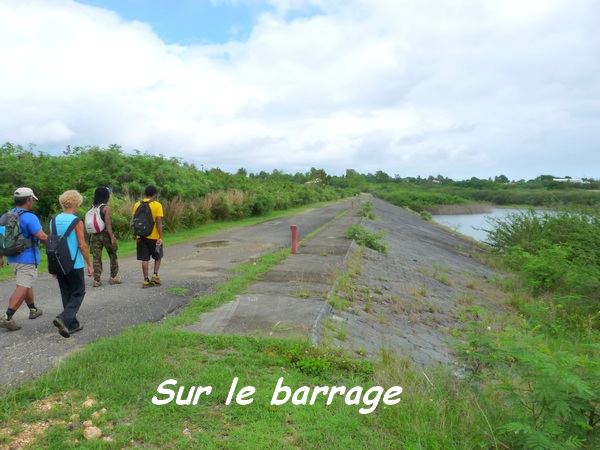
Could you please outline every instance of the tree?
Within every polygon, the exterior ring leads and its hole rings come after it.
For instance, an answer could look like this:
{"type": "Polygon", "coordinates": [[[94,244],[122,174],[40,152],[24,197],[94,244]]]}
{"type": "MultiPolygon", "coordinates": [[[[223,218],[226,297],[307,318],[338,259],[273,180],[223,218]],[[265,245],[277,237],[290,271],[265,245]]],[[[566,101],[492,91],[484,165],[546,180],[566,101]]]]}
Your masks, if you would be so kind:
{"type": "Polygon", "coordinates": [[[313,167],[312,167],[307,175],[308,180],[315,183],[324,185],[328,184],[330,177],[326,172],[324,169],[317,169],[313,167]]]}
{"type": "Polygon", "coordinates": [[[375,173],[373,181],[376,183],[387,183],[391,181],[391,177],[386,173],[380,170],[379,170],[375,173]]]}

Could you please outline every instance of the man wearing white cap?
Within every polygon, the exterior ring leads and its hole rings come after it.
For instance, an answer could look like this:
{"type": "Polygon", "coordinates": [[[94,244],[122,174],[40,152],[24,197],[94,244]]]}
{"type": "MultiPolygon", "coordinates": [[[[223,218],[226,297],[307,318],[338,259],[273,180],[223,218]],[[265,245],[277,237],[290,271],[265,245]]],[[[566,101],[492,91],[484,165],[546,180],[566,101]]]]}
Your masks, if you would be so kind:
{"type": "Polygon", "coordinates": [[[19,308],[24,300],[29,308],[29,319],[34,319],[42,315],[42,311],[35,306],[34,299],[33,284],[37,277],[37,266],[40,260],[39,242],[45,243],[47,239],[38,217],[31,212],[34,205],[34,201],[38,200],[31,189],[26,187],[20,187],[14,193],[15,212],[24,211],[20,215],[19,221],[21,232],[24,238],[32,243],[25,251],[15,256],[8,256],[7,260],[16,277],[16,288],[9,300],[8,308],[5,314],[0,317],[0,326],[14,332],[22,327],[14,321],[12,316],[19,308]]]}

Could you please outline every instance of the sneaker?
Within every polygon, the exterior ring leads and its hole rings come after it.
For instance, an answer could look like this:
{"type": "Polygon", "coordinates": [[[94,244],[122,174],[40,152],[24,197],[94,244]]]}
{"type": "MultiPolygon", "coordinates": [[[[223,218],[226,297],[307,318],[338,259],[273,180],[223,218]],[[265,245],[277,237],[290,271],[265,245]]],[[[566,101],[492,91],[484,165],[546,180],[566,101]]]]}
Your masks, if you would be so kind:
{"type": "Polygon", "coordinates": [[[29,319],[34,319],[42,315],[42,311],[40,308],[36,308],[34,309],[30,309],[29,315],[29,319]]]}
{"type": "Polygon", "coordinates": [[[162,284],[160,279],[157,274],[153,274],[151,280],[151,282],[155,285],[160,285],[162,284]]]}
{"type": "Polygon", "coordinates": [[[143,282],[143,288],[147,288],[152,287],[155,285],[150,280],[146,279],[143,282]]]}
{"type": "Polygon", "coordinates": [[[117,284],[121,284],[123,282],[121,278],[119,277],[113,277],[109,279],[109,284],[113,285],[117,284]]]}
{"type": "Polygon", "coordinates": [[[0,327],[6,328],[7,330],[11,331],[15,331],[21,329],[21,326],[17,324],[14,320],[14,319],[9,320],[3,315],[0,319],[0,327]]]}
{"type": "Polygon", "coordinates": [[[93,287],[98,287],[102,286],[102,282],[101,280],[97,280],[99,281],[94,280],[93,285],[93,287]]]}
{"type": "Polygon", "coordinates": [[[80,331],[83,330],[84,327],[81,323],[79,326],[74,329],[69,330],[69,332],[71,335],[80,331]]]}
{"type": "Polygon", "coordinates": [[[53,321],[53,325],[58,328],[58,330],[59,334],[65,338],[69,338],[70,337],[70,333],[63,321],[60,317],[56,317],[53,321]]]}

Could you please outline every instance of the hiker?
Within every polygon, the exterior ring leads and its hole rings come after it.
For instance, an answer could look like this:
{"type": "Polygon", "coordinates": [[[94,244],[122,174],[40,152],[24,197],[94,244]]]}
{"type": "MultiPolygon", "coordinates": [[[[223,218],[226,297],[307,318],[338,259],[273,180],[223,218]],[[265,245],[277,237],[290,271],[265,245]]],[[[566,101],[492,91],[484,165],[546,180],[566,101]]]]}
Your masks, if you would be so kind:
{"type": "MultiPolygon", "coordinates": [[[[157,201],[158,195],[158,191],[155,186],[150,185],[145,188],[145,197],[143,201],[139,201],[135,203],[132,214],[133,214],[134,230],[137,230],[136,225],[138,221],[136,214],[142,202],[147,202],[150,208],[151,216],[148,220],[153,221],[153,226],[151,223],[141,223],[142,228],[147,228],[149,233],[144,236],[140,230],[136,231],[136,238],[137,260],[142,262],[142,270],[144,279],[142,288],[146,288],[162,284],[158,274],[163,254],[163,208],[161,203],[157,201]],[[149,262],[151,258],[154,259],[154,270],[151,279],[148,277],[149,271],[149,262]]],[[[139,219],[142,222],[146,222],[146,220],[139,219]]]]}
{"type": "MultiPolygon", "coordinates": [[[[74,260],[73,269],[66,274],[53,275],[58,281],[64,310],[52,321],[60,335],[67,338],[72,334],[83,329],[76,316],[79,310],[85,295],[84,260],[87,267],[87,276],[92,277],[94,272],[84,234],[84,223],[80,220],[67,238],[68,245],[71,256],[74,260]]],[[[76,213],[83,200],[81,194],[75,190],[68,190],[59,196],[59,202],[64,211],[54,218],[56,226],[56,235],[64,235],[72,221],[78,219],[76,213]]]]}
{"type": "Polygon", "coordinates": [[[122,280],[118,275],[119,269],[117,253],[118,245],[111,226],[111,210],[108,204],[110,197],[110,189],[107,187],[98,187],[94,192],[93,208],[98,208],[99,214],[104,227],[100,232],[94,232],[90,234],[90,251],[92,256],[94,273],[94,278],[93,287],[98,287],[102,285],[101,277],[103,269],[102,256],[103,249],[106,248],[110,262],[110,273],[109,284],[121,284],[122,280]]]}
{"type": "Polygon", "coordinates": [[[47,239],[38,217],[31,211],[34,206],[34,201],[38,200],[31,189],[26,187],[20,187],[13,193],[15,207],[11,211],[21,212],[19,219],[20,229],[23,237],[28,244],[26,250],[15,256],[7,256],[7,261],[16,277],[16,287],[10,298],[6,312],[0,319],[0,326],[10,331],[15,331],[21,328],[12,317],[25,300],[29,310],[29,319],[34,319],[42,315],[42,310],[35,305],[33,285],[38,275],[37,267],[40,260],[39,242],[45,243],[47,239]]]}

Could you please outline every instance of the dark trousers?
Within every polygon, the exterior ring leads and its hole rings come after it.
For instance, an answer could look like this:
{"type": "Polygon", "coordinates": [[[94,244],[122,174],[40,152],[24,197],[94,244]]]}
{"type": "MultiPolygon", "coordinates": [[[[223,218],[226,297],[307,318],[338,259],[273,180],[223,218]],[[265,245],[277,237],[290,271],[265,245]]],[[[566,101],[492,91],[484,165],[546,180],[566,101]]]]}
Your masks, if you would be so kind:
{"type": "Polygon", "coordinates": [[[84,269],[73,269],[68,275],[57,275],[64,311],[59,316],[69,330],[76,329],[80,324],[76,317],[85,295],[85,285],[84,269]]]}

